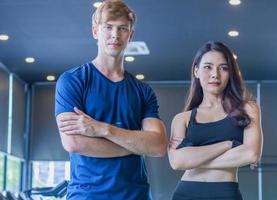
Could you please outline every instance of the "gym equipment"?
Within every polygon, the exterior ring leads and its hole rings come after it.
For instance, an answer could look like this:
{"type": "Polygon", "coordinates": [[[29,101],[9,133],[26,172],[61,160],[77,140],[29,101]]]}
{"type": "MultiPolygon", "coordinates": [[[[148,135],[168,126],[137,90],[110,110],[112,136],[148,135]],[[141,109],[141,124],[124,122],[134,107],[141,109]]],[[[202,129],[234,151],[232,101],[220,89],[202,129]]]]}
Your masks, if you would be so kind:
{"type": "Polygon", "coordinates": [[[21,199],[26,200],[33,200],[32,196],[36,196],[38,195],[42,197],[50,197],[61,198],[65,196],[66,194],[67,189],[68,181],[65,180],[63,181],[54,187],[33,188],[30,189],[20,193],[19,196],[21,199]]]}

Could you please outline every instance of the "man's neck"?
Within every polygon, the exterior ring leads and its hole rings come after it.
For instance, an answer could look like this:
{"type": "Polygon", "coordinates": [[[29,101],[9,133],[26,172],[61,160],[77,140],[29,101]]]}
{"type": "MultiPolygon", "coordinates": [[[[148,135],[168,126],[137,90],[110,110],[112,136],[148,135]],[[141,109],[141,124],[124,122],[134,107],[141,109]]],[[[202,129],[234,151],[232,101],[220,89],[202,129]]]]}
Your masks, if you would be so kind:
{"type": "Polygon", "coordinates": [[[123,56],[117,58],[111,57],[106,57],[104,58],[98,55],[92,62],[97,69],[105,76],[109,79],[115,82],[118,81],[122,80],[124,77],[123,57],[123,56]]]}

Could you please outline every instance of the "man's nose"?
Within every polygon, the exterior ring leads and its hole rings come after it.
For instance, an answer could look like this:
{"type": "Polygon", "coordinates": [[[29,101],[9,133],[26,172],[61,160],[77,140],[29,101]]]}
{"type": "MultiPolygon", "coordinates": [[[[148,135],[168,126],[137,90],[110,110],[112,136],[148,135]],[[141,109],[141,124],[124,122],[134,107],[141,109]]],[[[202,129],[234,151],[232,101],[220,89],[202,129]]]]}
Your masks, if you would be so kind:
{"type": "Polygon", "coordinates": [[[111,34],[111,35],[113,38],[117,38],[119,34],[118,28],[117,27],[113,27],[111,34]]]}

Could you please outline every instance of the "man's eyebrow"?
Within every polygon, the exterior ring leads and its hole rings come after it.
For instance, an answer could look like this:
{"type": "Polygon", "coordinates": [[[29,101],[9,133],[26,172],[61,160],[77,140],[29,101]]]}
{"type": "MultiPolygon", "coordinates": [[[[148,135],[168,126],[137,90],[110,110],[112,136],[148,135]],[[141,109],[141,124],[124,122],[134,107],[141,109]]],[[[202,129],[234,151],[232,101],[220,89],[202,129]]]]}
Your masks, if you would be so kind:
{"type": "Polygon", "coordinates": [[[114,25],[110,23],[107,22],[102,24],[107,25],[119,27],[126,26],[124,27],[129,27],[129,25],[127,24],[114,25]]]}

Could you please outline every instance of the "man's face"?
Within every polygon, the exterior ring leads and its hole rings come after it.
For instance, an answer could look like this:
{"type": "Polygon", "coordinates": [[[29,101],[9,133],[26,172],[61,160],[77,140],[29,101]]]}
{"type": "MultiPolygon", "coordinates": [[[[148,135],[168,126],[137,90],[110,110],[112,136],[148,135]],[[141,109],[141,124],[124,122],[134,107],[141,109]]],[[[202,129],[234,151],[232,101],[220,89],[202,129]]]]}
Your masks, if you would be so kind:
{"type": "Polygon", "coordinates": [[[93,27],[93,34],[94,38],[98,40],[98,48],[99,54],[101,54],[114,57],[123,56],[124,52],[125,49],[128,43],[131,39],[133,34],[133,32],[131,29],[130,23],[125,17],[121,17],[114,20],[109,20],[105,22],[102,23],[96,27],[93,27]]]}

